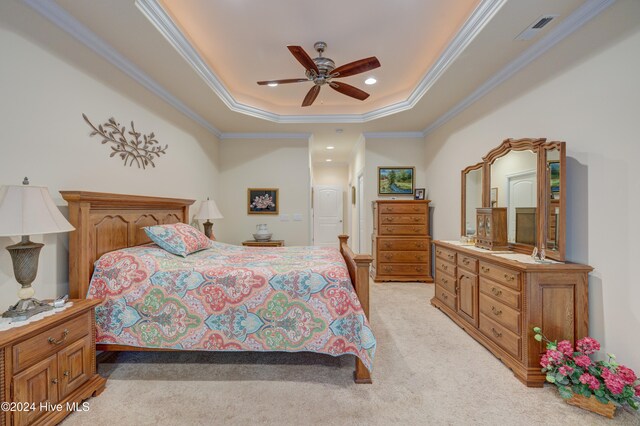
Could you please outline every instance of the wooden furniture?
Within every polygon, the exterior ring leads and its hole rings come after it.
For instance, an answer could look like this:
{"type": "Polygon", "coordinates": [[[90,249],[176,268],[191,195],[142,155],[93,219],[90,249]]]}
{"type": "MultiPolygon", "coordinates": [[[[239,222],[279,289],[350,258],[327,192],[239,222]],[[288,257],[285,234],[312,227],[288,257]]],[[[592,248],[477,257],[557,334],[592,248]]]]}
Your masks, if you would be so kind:
{"type": "Polygon", "coordinates": [[[373,260],[371,275],[375,282],[388,281],[412,281],[433,282],[431,271],[431,241],[429,233],[429,200],[378,200],[373,202],[373,229],[372,244],[373,260]]]}
{"type": "Polygon", "coordinates": [[[476,235],[477,230],[476,225],[476,209],[483,206],[483,186],[484,164],[482,162],[469,166],[461,171],[461,236],[471,236],[476,235]]]}
{"type": "Polygon", "coordinates": [[[476,217],[477,223],[477,233],[476,246],[490,250],[504,250],[508,248],[507,239],[507,208],[487,207],[485,208],[478,208],[476,217]]]}
{"type": "MultiPolygon", "coordinates": [[[[160,223],[188,222],[188,208],[195,200],[178,199],[75,191],[61,191],[62,196],[69,204],[69,220],[76,230],[70,233],[69,249],[70,253],[69,271],[70,283],[70,294],[82,298],[86,296],[95,261],[106,252],[147,243],[149,239],[141,228],[160,223]]],[[[367,255],[355,255],[347,245],[348,236],[343,235],[339,237],[341,251],[348,269],[352,283],[365,313],[369,315],[369,287],[368,272],[372,257],[367,255]]],[[[355,383],[371,383],[370,373],[358,358],[356,358],[355,383]]],[[[123,345],[98,345],[96,349],[104,351],[146,351],[155,349],[142,348],[123,345]]]]}
{"type": "Polygon", "coordinates": [[[244,246],[259,247],[282,247],[286,244],[284,244],[284,240],[277,240],[261,241],[251,240],[247,240],[242,242],[243,247],[244,246]]]}
{"type": "Polygon", "coordinates": [[[515,242],[518,243],[531,245],[535,245],[536,241],[536,208],[515,208],[515,216],[516,214],[515,223],[515,242]]]}
{"type": "Polygon", "coordinates": [[[440,241],[435,241],[435,295],[430,304],[440,309],[477,341],[482,344],[512,370],[517,378],[528,386],[543,387],[545,376],[540,370],[540,357],[546,350],[545,345],[535,340],[532,328],[539,325],[551,340],[566,339],[573,342],[588,335],[588,273],[592,270],[591,266],[569,263],[539,264],[525,263],[507,259],[491,252],[440,241]]]}
{"type": "Polygon", "coordinates": [[[25,325],[0,332],[0,401],[18,404],[23,410],[1,410],[0,415],[0,425],[57,424],[73,410],[72,406],[75,402],[81,408],[81,402],[89,397],[99,395],[104,389],[106,380],[96,373],[95,339],[95,319],[94,308],[101,301],[93,300],[73,300],[73,305],[58,313],[25,325]],[[60,410],[53,408],[58,404],[62,404],[60,410]]]}

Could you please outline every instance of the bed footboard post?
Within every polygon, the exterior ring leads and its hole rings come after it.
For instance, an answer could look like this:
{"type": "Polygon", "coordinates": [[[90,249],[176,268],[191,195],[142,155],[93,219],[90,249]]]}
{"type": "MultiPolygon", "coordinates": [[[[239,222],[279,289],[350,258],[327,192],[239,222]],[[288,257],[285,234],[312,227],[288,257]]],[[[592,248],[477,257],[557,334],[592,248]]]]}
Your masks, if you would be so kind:
{"type": "MultiPolygon", "coordinates": [[[[345,260],[355,290],[363,310],[367,318],[369,318],[369,268],[373,259],[370,255],[354,254],[347,244],[348,239],[347,235],[339,235],[340,246],[340,250],[345,260]]],[[[372,383],[371,375],[360,359],[356,357],[354,377],[355,382],[359,384],[372,383]]]]}

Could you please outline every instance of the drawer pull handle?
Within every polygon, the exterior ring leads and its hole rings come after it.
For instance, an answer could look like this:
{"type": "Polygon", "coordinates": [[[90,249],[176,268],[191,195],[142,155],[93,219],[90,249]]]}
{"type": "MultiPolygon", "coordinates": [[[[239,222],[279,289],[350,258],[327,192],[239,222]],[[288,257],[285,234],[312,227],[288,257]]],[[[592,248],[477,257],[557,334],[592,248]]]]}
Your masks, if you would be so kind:
{"type": "Polygon", "coordinates": [[[448,295],[447,295],[443,292],[441,293],[443,298],[446,299],[448,299],[448,295]]]}
{"type": "Polygon", "coordinates": [[[391,243],[389,242],[384,242],[384,246],[387,248],[390,248],[391,247],[391,243]]]}
{"type": "Polygon", "coordinates": [[[386,207],[386,211],[390,212],[394,209],[392,207],[388,206],[386,207]]]}
{"type": "Polygon", "coordinates": [[[512,281],[516,278],[512,275],[510,275],[506,273],[504,275],[505,280],[510,281],[512,281]]]}
{"type": "Polygon", "coordinates": [[[417,267],[415,267],[416,272],[423,272],[424,268],[419,266],[417,267]]]}
{"type": "Polygon", "coordinates": [[[413,230],[415,233],[419,233],[421,230],[421,228],[417,227],[415,228],[413,228],[413,230]]]}
{"type": "Polygon", "coordinates": [[[419,212],[419,209],[416,205],[415,207],[414,205],[413,210],[417,212],[418,210],[419,212]]]}
{"type": "Polygon", "coordinates": [[[69,370],[67,370],[63,372],[63,376],[65,377],[69,377],[70,373],[69,370]]]}
{"type": "Polygon", "coordinates": [[[448,266],[443,264],[441,266],[443,270],[447,271],[448,270],[448,266]]]}
{"type": "Polygon", "coordinates": [[[386,271],[384,272],[389,272],[393,269],[389,266],[385,266],[383,269],[386,271]]]}
{"type": "Polygon", "coordinates": [[[483,266],[482,265],[481,270],[486,273],[490,272],[490,268],[483,266]]]}
{"type": "Polygon", "coordinates": [[[444,278],[441,278],[441,282],[444,284],[448,284],[448,280],[444,278]]]}
{"type": "Polygon", "coordinates": [[[51,381],[52,384],[58,384],[58,380],[57,378],[53,378],[51,381]]]}
{"type": "Polygon", "coordinates": [[[443,253],[439,250],[437,250],[437,254],[440,255],[443,253]]]}
{"type": "Polygon", "coordinates": [[[498,316],[502,314],[502,310],[497,309],[495,306],[492,306],[492,311],[494,315],[498,316]]]}
{"type": "Polygon", "coordinates": [[[385,217],[385,221],[390,222],[391,222],[396,218],[392,217],[385,217]]]}
{"type": "Polygon", "coordinates": [[[502,333],[495,330],[496,329],[492,327],[491,329],[492,333],[496,338],[500,338],[502,335],[502,333]]]}
{"type": "Polygon", "coordinates": [[[470,263],[468,259],[464,258],[462,262],[464,265],[469,265],[469,263],[470,263]]]}
{"type": "Polygon", "coordinates": [[[421,255],[418,255],[417,258],[417,260],[421,261],[425,259],[425,257],[421,255]]]}
{"type": "Polygon", "coordinates": [[[387,253],[384,257],[388,260],[392,259],[393,255],[387,253]]]}
{"type": "Polygon", "coordinates": [[[59,340],[54,339],[56,338],[50,337],[48,338],[48,342],[51,344],[55,345],[59,345],[63,343],[66,339],[69,333],[69,330],[65,328],[63,331],[62,336],[63,337],[59,340]]]}
{"type": "Polygon", "coordinates": [[[503,292],[495,287],[492,287],[491,292],[496,296],[500,296],[502,293],[503,292]]]}
{"type": "Polygon", "coordinates": [[[449,254],[446,256],[450,259],[454,259],[454,255],[449,254]]]}
{"type": "Polygon", "coordinates": [[[424,246],[424,243],[420,242],[418,242],[417,244],[416,242],[416,247],[421,248],[425,247],[424,246]]]}
{"type": "Polygon", "coordinates": [[[387,227],[386,230],[387,232],[391,233],[393,230],[393,228],[387,227]]]}
{"type": "Polygon", "coordinates": [[[419,222],[420,220],[420,218],[418,217],[413,217],[413,221],[415,222],[419,222]]]}

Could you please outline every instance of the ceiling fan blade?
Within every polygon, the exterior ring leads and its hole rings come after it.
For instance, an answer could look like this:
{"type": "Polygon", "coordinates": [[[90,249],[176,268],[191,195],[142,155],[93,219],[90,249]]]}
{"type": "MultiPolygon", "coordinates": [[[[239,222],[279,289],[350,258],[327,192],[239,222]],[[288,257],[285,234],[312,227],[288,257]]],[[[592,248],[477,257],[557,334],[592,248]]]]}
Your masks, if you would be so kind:
{"type": "Polygon", "coordinates": [[[355,75],[361,73],[380,67],[380,63],[376,57],[370,57],[343,65],[333,70],[331,74],[338,74],[336,77],[340,78],[355,75]]]}
{"type": "Polygon", "coordinates": [[[301,46],[287,46],[287,47],[295,58],[303,65],[306,70],[312,70],[316,72],[316,74],[320,74],[318,67],[312,59],[301,46]]]}
{"type": "Polygon", "coordinates": [[[294,83],[310,81],[308,79],[304,78],[299,78],[297,79],[284,79],[278,80],[258,81],[257,83],[258,85],[279,84],[283,84],[294,83]]]}
{"type": "Polygon", "coordinates": [[[316,85],[314,85],[309,91],[305,97],[302,104],[302,107],[308,106],[312,105],[315,100],[317,97],[320,90],[320,86],[316,85]]]}
{"type": "Polygon", "coordinates": [[[355,98],[359,100],[364,100],[368,98],[369,94],[353,86],[340,82],[329,82],[330,87],[339,92],[345,95],[355,98]]]}

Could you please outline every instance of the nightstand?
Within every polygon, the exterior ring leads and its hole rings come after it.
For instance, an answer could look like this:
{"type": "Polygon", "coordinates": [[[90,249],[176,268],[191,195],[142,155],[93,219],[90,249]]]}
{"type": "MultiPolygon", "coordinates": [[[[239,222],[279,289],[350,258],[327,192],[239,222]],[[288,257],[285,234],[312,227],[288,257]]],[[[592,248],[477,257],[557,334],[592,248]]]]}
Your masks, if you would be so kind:
{"type": "Polygon", "coordinates": [[[244,246],[261,247],[283,247],[284,245],[284,240],[274,240],[264,241],[248,240],[242,242],[243,247],[244,246]]]}
{"type": "Polygon", "coordinates": [[[95,336],[95,306],[100,304],[100,300],[73,300],[73,305],[60,312],[31,323],[0,332],[0,402],[15,403],[16,410],[0,412],[0,425],[57,424],[74,410],[74,402],[76,409],[83,409],[82,400],[99,395],[104,389],[107,380],[96,374],[95,336]]]}

